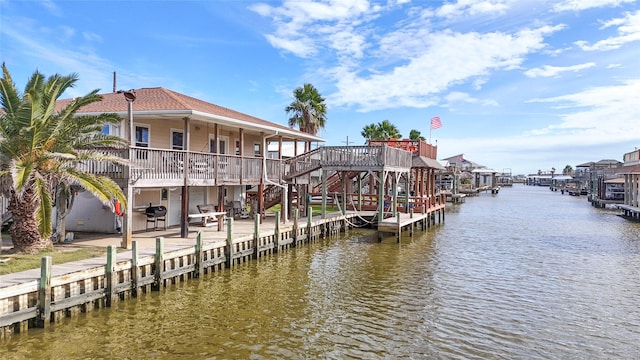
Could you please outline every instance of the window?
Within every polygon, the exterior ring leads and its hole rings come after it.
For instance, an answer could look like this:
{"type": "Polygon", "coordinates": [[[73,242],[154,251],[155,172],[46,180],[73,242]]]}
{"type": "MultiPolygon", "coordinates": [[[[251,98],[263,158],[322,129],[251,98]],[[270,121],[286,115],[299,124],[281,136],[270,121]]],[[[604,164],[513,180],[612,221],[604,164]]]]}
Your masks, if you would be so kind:
{"type": "Polygon", "coordinates": [[[216,142],[214,134],[209,134],[209,152],[211,153],[222,154],[227,154],[227,152],[228,136],[219,136],[217,142],[216,142]]]}
{"type": "Polygon", "coordinates": [[[222,154],[226,154],[227,144],[226,140],[220,139],[219,142],[220,147],[219,148],[219,153],[222,154]]]}
{"type": "Polygon", "coordinates": [[[254,143],[254,155],[257,157],[261,157],[261,145],[258,143],[254,143]]]}
{"type": "Polygon", "coordinates": [[[216,143],[214,138],[210,138],[209,141],[209,152],[212,153],[216,153],[216,143]]]}
{"type": "Polygon", "coordinates": [[[240,155],[240,141],[237,139],[236,138],[235,145],[235,155],[240,155]]]}
{"type": "Polygon", "coordinates": [[[100,133],[100,134],[105,135],[106,135],[120,136],[120,126],[118,125],[111,124],[108,124],[104,125],[100,133]]]}
{"type": "Polygon", "coordinates": [[[149,147],[149,127],[141,125],[136,125],[135,130],[135,145],[139,147],[149,147]]]}
{"type": "Polygon", "coordinates": [[[171,135],[171,145],[173,150],[184,150],[184,136],[182,131],[174,130],[172,128],[171,135]]]}

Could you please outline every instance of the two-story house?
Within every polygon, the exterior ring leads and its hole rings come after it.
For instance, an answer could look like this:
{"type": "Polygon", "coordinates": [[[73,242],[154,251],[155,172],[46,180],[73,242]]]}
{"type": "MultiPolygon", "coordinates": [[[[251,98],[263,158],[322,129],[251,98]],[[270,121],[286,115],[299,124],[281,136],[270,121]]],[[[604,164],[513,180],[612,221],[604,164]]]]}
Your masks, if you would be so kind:
{"type": "MultiPolygon", "coordinates": [[[[164,226],[182,226],[183,232],[189,221],[188,214],[198,213],[198,205],[208,204],[219,211],[225,211],[237,204],[245,208],[247,189],[255,188],[262,195],[267,187],[285,188],[282,177],[282,150],[284,146],[293,147],[295,156],[311,148],[311,142],[324,142],[322,138],[166,89],[158,87],[103,94],[102,101],[91,104],[81,109],[78,114],[116,113],[122,117],[122,123],[103,129],[105,133],[121,136],[131,142],[129,151],[120,151],[120,155],[130,159],[131,167],[108,164],[86,164],[94,172],[112,177],[127,191],[132,209],[126,225],[132,231],[146,230],[150,227],[145,210],[150,206],[163,206],[166,210],[164,226]],[[267,157],[269,143],[276,143],[278,151],[273,157],[267,157]]],[[[67,231],[115,232],[120,224],[112,208],[103,206],[87,192],[80,192],[71,213],[67,217],[67,231]]],[[[264,207],[264,199],[259,199],[258,206],[264,207]]]]}

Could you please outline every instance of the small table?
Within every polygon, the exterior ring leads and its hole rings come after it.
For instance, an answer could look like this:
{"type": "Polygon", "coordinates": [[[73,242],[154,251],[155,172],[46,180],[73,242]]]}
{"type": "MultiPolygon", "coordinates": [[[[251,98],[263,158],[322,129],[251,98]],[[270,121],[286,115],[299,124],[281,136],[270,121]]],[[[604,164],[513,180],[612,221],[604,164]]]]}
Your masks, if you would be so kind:
{"type": "Polygon", "coordinates": [[[204,213],[190,214],[188,215],[189,219],[195,219],[200,218],[201,220],[201,226],[205,227],[210,226],[217,224],[217,220],[219,216],[222,216],[228,214],[225,212],[202,212],[204,213]],[[216,220],[210,222],[209,219],[212,218],[216,218],[216,220]]]}

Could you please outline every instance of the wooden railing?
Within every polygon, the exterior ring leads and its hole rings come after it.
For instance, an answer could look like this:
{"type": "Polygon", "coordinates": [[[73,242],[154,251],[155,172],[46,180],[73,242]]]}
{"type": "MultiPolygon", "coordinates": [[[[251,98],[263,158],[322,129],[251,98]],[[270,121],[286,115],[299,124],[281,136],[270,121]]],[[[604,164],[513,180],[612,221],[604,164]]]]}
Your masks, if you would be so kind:
{"type": "Polygon", "coordinates": [[[267,209],[279,203],[280,203],[282,197],[283,189],[282,187],[274,185],[269,186],[265,187],[264,194],[264,208],[267,209]]]}
{"type": "MultiPolygon", "coordinates": [[[[131,147],[131,178],[135,181],[140,181],[149,185],[160,184],[164,182],[177,183],[184,181],[186,170],[190,183],[215,185],[222,184],[254,184],[259,182],[263,175],[263,167],[266,167],[266,174],[269,180],[280,183],[282,176],[282,162],[277,159],[263,159],[259,157],[244,157],[232,155],[218,154],[140,147],[131,147]]],[[[127,175],[127,170],[125,165],[104,161],[88,161],[78,165],[82,169],[96,174],[108,176],[114,179],[125,179],[127,175]]],[[[116,156],[127,159],[129,149],[122,150],[105,150],[105,155],[116,156]]]]}
{"type": "MultiPolygon", "coordinates": [[[[283,161],[276,159],[264,159],[257,157],[245,157],[233,155],[205,153],[188,151],[138,147],[116,151],[111,154],[128,158],[128,151],[131,151],[131,177],[134,182],[141,181],[137,186],[177,185],[186,178],[192,183],[201,185],[244,184],[257,184],[264,175],[263,170],[269,180],[279,183],[284,179],[289,179],[307,174],[322,167],[343,167],[356,171],[373,170],[377,167],[396,167],[411,168],[411,153],[403,150],[386,146],[349,146],[347,147],[321,147],[296,157],[283,161]]],[[[126,166],[109,162],[88,162],[80,166],[90,171],[118,179],[125,179],[127,175],[126,166]]]]}
{"type": "MultiPolygon", "coordinates": [[[[341,190],[341,181],[339,172],[334,172],[326,179],[327,189],[328,192],[335,192],[341,190]]],[[[361,174],[360,172],[351,171],[346,173],[347,179],[352,179],[361,174]]],[[[321,183],[314,186],[311,190],[312,193],[317,193],[322,191],[322,183],[321,183]]]]}
{"type": "Polygon", "coordinates": [[[310,173],[320,167],[321,150],[323,148],[318,148],[311,151],[295,157],[285,160],[284,165],[284,177],[289,179],[310,173]]]}
{"type": "MultiPolygon", "coordinates": [[[[108,160],[88,160],[82,162],[77,165],[78,169],[98,175],[105,176],[115,179],[123,179],[126,175],[125,170],[125,166],[108,160]]],[[[92,150],[99,154],[108,157],[115,157],[124,159],[127,158],[127,149],[103,149],[99,150],[92,150]]]]}
{"type": "Polygon", "coordinates": [[[437,146],[432,145],[421,140],[401,139],[390,139],[388,140],[370,140],[368,144],[371,146],[381,146],[386,145],[390,147],[402,149],[411,152],[412,154],[427,157],[433,159],[437,159],[437,146]]]}
{"type": "MultiPolygon", "coordinates": [[[[397,210],[405,213],[412,209],[414,213],[419,213],[423,210],[427,213],[441,209],[445,205],[446,199],[446,194],[442,193],[436,194],[424,197],[409,196],[409,207],[405,206],[406,198],[404,195],[398,195],[397,200],[397,210]]],[[[359,207],[363,210],[374,210],[378,208],[378,195],[374,194],[368,194],[346,193],[346,210],[357,210],[359,207]]],[[[327,194],[328,204],[337,205],[342,207],[343,201],[343,197],[342,193],[336,192],[331,192],[327,194]]],[[[384,207],[385,211],[391,211],[392,195],[384,195],[384,207]]],[[[310,195],[313,199],[317,199],[321,198],[322,194],[318,192],[310,193],[310,195]]]]}
{"type": "Polygon", "coordinates": [[[285,171],[284,178],[289,179],[306,174],[314,170],[325,167],[329,168],[347,170],[362,171],[385,167],[397,167],[409,169],[411,165],[412,154],[405,150],[383,146],[330,146],[318,148],[308,153],[289,159],[285,160],[285,171]]]}

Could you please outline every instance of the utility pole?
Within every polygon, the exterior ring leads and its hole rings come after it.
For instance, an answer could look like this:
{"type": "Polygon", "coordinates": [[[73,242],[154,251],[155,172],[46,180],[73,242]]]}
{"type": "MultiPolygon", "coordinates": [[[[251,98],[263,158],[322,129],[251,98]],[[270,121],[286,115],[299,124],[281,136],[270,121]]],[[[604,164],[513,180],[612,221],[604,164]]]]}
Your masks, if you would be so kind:
{"type": "Polygon", "coordinates": [[[347,135],[346,140],[347,141],[343,141],[341,142],[346,143],[346,146],[349,146],[350,142],[349,143],[349,138],[347,135]]]}

